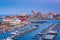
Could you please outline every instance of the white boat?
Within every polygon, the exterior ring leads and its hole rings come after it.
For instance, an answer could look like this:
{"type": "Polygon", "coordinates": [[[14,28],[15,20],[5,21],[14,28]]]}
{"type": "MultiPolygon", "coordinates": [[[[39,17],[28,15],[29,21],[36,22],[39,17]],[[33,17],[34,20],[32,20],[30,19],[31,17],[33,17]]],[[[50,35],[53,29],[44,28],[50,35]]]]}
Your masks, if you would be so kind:
{"type": "Polygon", "coordinates": [[[7,36],[6,40],[14,40],[12,39],[8,37],[7,36]]]}
{"type": "Polygon", "coordinates": [[[48,34],[55,35],[57,34],[57,31],[50,30],[52,31],[48,31],[48,34]]]}
{"type": "Polygon", "coordinates": [[[21,33],[18,31],[14,31],[16,32],[11,32],[11,36],[9,37],[14,38],[16,36],[17,36],[21,33]]]}
{"type": "Polygon", "coordinates": [[[16,35],[18,33],[14,32],[11,32],[11,34],[16,35]]]}
{"type": "Polygon", "coordinates": [[[46,35],[42,38],[45,40],[54,40],[55,36],[56,35],[46,35]]]}
{"type": "Polygon", "coordinates": [[[11,32],[11,34],[10,38],[14,38],[17,34],[16,32],[11,32]]]}
{"type": "Polygon", "coordinates": [[[18,31],[16,31],[16,35],[19,35],[21,33],[18,31]]]}

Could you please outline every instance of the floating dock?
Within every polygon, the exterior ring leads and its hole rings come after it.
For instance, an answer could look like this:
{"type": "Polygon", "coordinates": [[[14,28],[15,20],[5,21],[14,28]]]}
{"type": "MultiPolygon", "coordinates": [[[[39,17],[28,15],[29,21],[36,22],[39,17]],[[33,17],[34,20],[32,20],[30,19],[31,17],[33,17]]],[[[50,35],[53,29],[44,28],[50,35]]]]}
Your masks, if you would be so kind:
{"type": "Polygon", "coordinates": [[[53,37],[54,39],[55,35],[46,35],[41,39],[46,40],[54,40],[53,37]]]}
{"type": "MultiPolygon", "coordinates": [[[[40,32],[36,36],[38,36],[38,39],[37,40],[43,40],[43,39],[45,40],[45,39],[48,40],[49,39],[49,40],[53,40],[55,37],[57,33],[57,31],[56,30],[52,30],[57,24],[52,24],[47,27],[47,28],[40,32]],[[47,36],[49,36],[47,37],[47,36]],[[45,38],[46,37],[46,38],[45,38]],[[48,38],[49,37],[49,38],[48,38]]],[[[36,37],[35,37],[36,38],[36,37]]]]}
{"type": "Polygon", "coordinates": [[[52,35],[56,35],[57,33],[57,31],[51,31],[53,30],[47,32],[49,33],[47,34],[52,35]]]}
{"type": "Polygon", "coordinates": [[[9,39],[8,38],[12,39],[19,35],[21,36],[27,33],[28,32],[32,31],[33,30],[37,28],[35,27],[29,27],[31,28],[27,28],[27,29],[22,31],[12,32],[10,36],[5,39],[9,39]]]}
{"type": "Polygon", "coordinates": [[[60,24],[54,24],[53,26],[49,27],[41,32],[41,33],[39,34],[44,36],[40,36],[39,39],[40,40],[44,40],[42,39],[47,40],[54,40],[54,39],[56,36],[60,28],[60,24]]]}

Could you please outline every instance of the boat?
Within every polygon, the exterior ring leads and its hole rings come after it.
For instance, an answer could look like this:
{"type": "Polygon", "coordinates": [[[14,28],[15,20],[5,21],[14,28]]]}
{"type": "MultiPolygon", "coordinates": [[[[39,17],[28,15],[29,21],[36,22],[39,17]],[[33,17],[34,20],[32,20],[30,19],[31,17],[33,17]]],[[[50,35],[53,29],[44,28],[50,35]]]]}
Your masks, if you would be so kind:
{"type": "Polygon", "coordinates": [[[39,27],[39,25],[35,25],[33,26],[39,27]]]}
{"type": "Polygon", "coordinates": [[[44,23],[48,21],[45,20],[42,20],[38,21],[31,21],[31,23],[44,23]]]}
{"type": "Polygon", "coordinates": [[[8,38],[12,39],[19,35],[21,36],[27,33],[28,32],[32,31],[33,30],[37,28],[35,27],[32,27],[28,28],[22,31],[18,31],[18,30],[14,32],[11,32],[11,34],[8,38]]]}
{"type": "Polygon", "coordinates": [[[46,35],[41,39],[46,40],[54,40],[55,36],[56,35],[46,35]]]}
{"type": "Polygon", "coordinates": [[[11,32],[11,35],[8,37],[13,38],[18,35],[16,32],[11,32]]]}
{"type": "Polygon", "coordinates": [[[56,35],[57,33],[57,31],[48,31],[48,34],[52,35],[56,35]]]}
{"type": "Polygon", "coordinates": [[[9,37],[7,37],[6,40],[14,40],[9,37]]]}
{"type": "Polygon", "coordinates": [[[40,32],[36,35],[45,35],[47,33],[42,33],[40,32]]]}
{"type": "Polygon", "coordinates": [[[11,34],[16,35],[18,33],[14,32],[11,32],[11,34]]]}
{"type": "Polygon", "coordinates": [[[35,27],[29,27],[31,28],[27,28],[27,29],[22,31],[21,33],[20,31],[20,35],[22,35],[35,29],[37,28],[35,27]]]}

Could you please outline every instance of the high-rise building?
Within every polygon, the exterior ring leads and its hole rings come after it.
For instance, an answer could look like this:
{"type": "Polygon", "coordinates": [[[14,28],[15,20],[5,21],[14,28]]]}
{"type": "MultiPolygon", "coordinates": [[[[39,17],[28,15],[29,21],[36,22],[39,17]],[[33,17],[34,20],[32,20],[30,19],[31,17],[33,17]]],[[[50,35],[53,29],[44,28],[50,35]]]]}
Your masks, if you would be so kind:
{"type": "Polygon", "coordinates": [[[42,18],[43,16],[41,12],[38,12],[37,15],[38,18],[42,18]]]}
{"type": "Polygon", "coordinates": [[[36,13],[33,9],[32,12],[31,16],[32,18],[36,17],[36,13]]]}
{"type": "Polygon", "coordinates": [[[49,12],[47,16],[48,18],[53,19],[53,15],[52,12],[49,12]]]}

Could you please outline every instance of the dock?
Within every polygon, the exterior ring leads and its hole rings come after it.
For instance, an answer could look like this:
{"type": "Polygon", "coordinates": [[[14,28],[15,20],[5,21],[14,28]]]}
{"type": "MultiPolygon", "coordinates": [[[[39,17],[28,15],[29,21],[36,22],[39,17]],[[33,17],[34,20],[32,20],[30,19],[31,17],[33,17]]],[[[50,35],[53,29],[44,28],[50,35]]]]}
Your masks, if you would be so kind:
{"type": "Polygon", "coordinates": [[[51,25],[42,31],[41,33],[43,33],[43,35],[39,37],[39,40],[44,40],[42,39],[47,40],[53,40],[55,36],[55,33],[54,35],[50,35],[52,34],[56,31],[50,31],[57,25],[55,24],[51,24],[51,25]],[[46,38],[45,39],[45,37],[46,37],[46,38]]]}
{"type": "Polygon", "coordinates": [[[40,32],[42,33],[46,33],[50,30],[52,30],[52,28],[56,26],[56,24],[52,24],[50,25],[45,29],[42,31],[40,32]]]}
{"type": "Polygon", "coordinates": [[[54,40],[60,28],[60,24],[52,24],[47,27],[47,28],[40,32],[31,39],[42,40],[54,40]]]}
{"type": "Polygon", "coordinates": [[[29,27],[31,28],[27,28],[27,29],[22,31],[12,32],[10,36],[6,38],[11,38],[9,39],[15,38],[15,37],[20,35],[21,36],[37,28],[35,27],[29,27]]]}
{"type": "Polygon", "coordinates": [[[42,39],[47,40],[54,40],[54,39],[60,28],[60,24],[55,24],[52,26],[47,28],[40,33],[40,34],[43,33],[43,35],[39,37],[39,40],[44,40],[42,39]]]}
{"type": "MultiPolygon", "coordinates": [[[[57,24],[50,24],[49,26],[42,31],[37,34],[37,36],[36,34],[37,38],[37,40],[43,40],[43,37],[45,39],[53,40],[55,37],[57,33],[57,31],[52,29],[55,28],[57,24]],[[47,37],[47,36],[48,36],[49,37],[47,37]],[[46,38],[45,38],[45,37],[46,37],[46,38]]],[[[35,38],[32,39],[35,39],[36,38],[35,36],[35,38]]]]}

